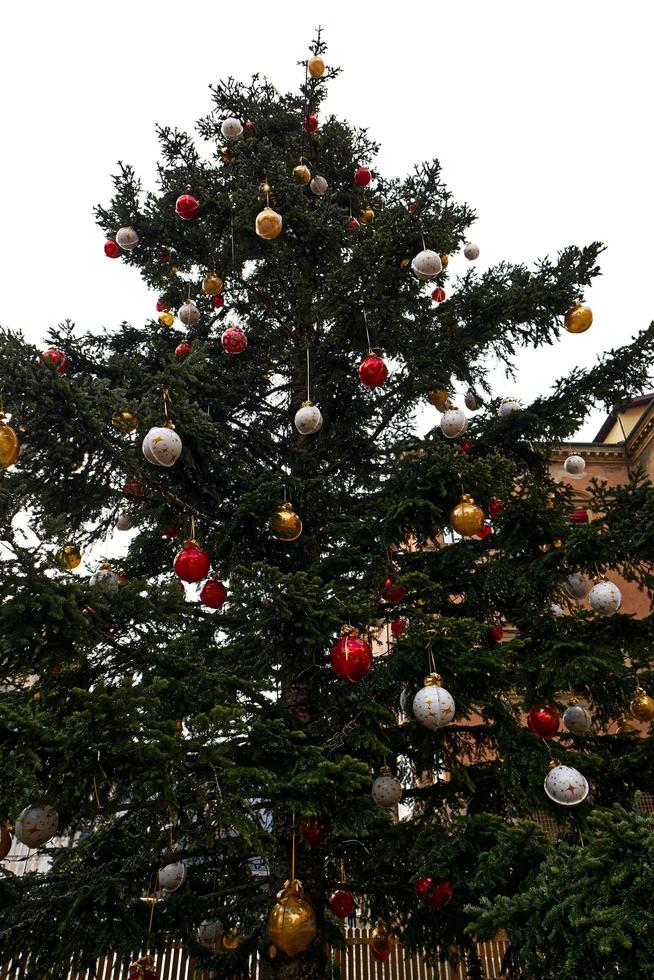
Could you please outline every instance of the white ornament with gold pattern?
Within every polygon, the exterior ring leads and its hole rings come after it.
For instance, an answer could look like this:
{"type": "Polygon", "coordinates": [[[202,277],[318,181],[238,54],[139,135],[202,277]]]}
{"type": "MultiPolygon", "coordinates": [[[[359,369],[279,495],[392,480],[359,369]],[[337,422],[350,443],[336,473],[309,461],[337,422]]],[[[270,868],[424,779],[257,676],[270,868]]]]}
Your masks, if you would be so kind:
{"type": "Polygon", "coordinates": [[[432,250],[428,249],[424,249],[415,255],[411,263],[412,270],[418,279],[425,281],[432,280],[442,272],[442,261],[439,254],[432,250]]]}
{"type": "Polygon", "coordinates": [[[545,792],[550,799],[561,805],[574,806],[579,804],[585,800],[589,792],[589,785],[585,777],[576,769],[553,760],[544,782],[545,792]]]}
{"type": "Polygon", "coordinates": [[[592,725],[592,720],[591,716],[587,710],[576,698],[572,698],[564,712],[562,721],[565,727],[572,734],[581,736],[586,734],[590,729],[592,725]]]}
{"type": "Polygon", "coordinates": [[[622,595],[620,589],[613,582],[606,580],[595,583],[588,595],[588,600],[592,609],[601,615],[606,616],[611,615],[619,611],[622,603],[622,595]]]}
{"type": "Polygon", "coordinates": [[[399,803],[402,795],[402,786],[399,780],[392,773],[388,767],[384,766],[380,768],[379,775],[373,783],[371,792],[373,800],[381,807],[390,809],[399,803]]]}
{"type": "Polygon", "coordinates": [[[450,693],[442,687],[441,677],[436,673],[431,673],[424,678],[424,687],[418,691],[413,700],[413,712],[416,719],[423,726],[432,730],[436,730],[447,725],[453,720],[455,712],[455,702],[450,693]]]}
{"type": "Polygon", "coordinates": [[[142,448],[143,454],[148,461],[155,465],[168,468],[172,467],[182,452],[182,442],[179,436],[175,431],[172,422],[168,421],[164,426],[152,427],[143,439],[142,448]]]}
{"type": "Polygon", "coordinates": [[[323,420],[320,409],[307,399],[302,405],[295,415],[294,422],[299,433],[306,436],[316,433],[322,428],[323,420]]]}

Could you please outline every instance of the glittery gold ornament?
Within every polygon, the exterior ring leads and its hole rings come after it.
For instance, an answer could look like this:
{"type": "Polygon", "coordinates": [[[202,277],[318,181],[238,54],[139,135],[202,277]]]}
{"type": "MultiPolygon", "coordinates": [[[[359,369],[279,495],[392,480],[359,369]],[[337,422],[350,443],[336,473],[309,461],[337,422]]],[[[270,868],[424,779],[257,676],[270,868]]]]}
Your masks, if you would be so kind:
{"type": "Polygon", "coordinates": [[[477,505],[469,494],[464,493],[461,497],[460,501],[452,510],[450,516],[450,525],[456,532],[463,536],[470,536],[475,534],[480,530],[484,523],[484,514],[482,509],[477,505]]]}
{"type": "Polygon", "coordinates": [[[13,428],[6,423],[0,415],[0,466],[5,469],[12,465],[18,457],[20,450],[20,444],[17,436],[13,428]]]}
{"type": "Polygon", "coordinates": [[[311,173],[309,167],[302,163],[299,163],[293,170],[293,176],[297,183],[304,185],[308,184],[311,178],[311,173]]]}
{"type": "Polygon", "coordinates": [[[633,716],[639,721],[648,722],[654,720],[654,698],[650,697],[642,687],[638,686],[631,701],[630,709],[633,716]]]}
{"type": "Polygon", "coordinates": [[[227,146],[223,146],[220,150],[221,161],[225,164],[231,163],[233,156],[231,149],[227,146]]]}
{"type": "Polygon", "coordinates": [[[133,412],[128,409],[122,409],[112,416],[112,425],[122,434],[128,434],[136,430],[138,426],[138,418],[133,412]]]}
{"type": "Polygon", "coordinates": [[[8,826],[5,822],[0,825],[0,860],[4,860],[8,855],[12,845],[12,836],[8,826]]]}
{"type": "Polygon", "coordinates": [[[368,224],[372,222],[375,218],[375,214],[372,208],[365,208],[360,214],[359,219],[361,224],[368,224]]]}
{"type": "Polygon", "coordinates": [[[81,553],[79,547],[73,544],[67,544],[58,551],[57,555],[57,559],[61,565],[70,570],[77,568],[81,563],[81,553]]]}
{"type": "Polygon", "coordinates": [[[279,236],[282,230],[282,216],[271,208],[267,206],[256,216],[255,229],[258,236],[266,240],[272,240],[279,236]]]}
{"type": "Polygon", "coordinates": [[[228,933],[223,936],[222,944],[225,949],[231,950],[235,949],[240,945],[241,941],[236,928],[231,928],[228,933]]]}
{"type": "Polygon", "coordinates": [[[591,309],[576,301],[565,314],[564,323],[565,329],[569,332],[575,334],[582,333],[589,329],[593,321],[593,315],[591,309]]]}
{"type": "Polygon", "coordinates": [[[284,502],[273,515],[270,521],[270,527],[273,533],[279,540],[289,542],[296,540],[301,535],[303,526],[300,518],[294,511],[291,502],[284,502]]]}
{"type": "Polygon", "coordinates": [[[169,311],[163,311],[158,318],[158,322],[163,326],[168,327],[172,327],[174,320],[174,315],[169,311]]]}
{"type": "Polygon", "coordinates": [[[442,389],[428,391],[427,399],[433,406],[442,411],[444,411],[450,399],[447,390],[442,389]]]}
{"type": "Polygon", "coordinates": [[[394,940],[390,925],[382,920],[378,920],[370,935],[371,945],[374,951],[379,954],[389,953],[394,943],[394,940]]]}
{"type": "Polygon", "coordinates": [[[449,254],[445,253],[440,253],[440,258],[442,266],[443,269],[447,268],[449,261],[449,254]]]}
{"type": "Polygon", "coordinates": [[[277,901],[271,910],[268,920],[268,927],[271,938],[276,947],[291,956],[306,950],[315,938],[317,930],[316,918],[313,906],[304,897],[302,883],[295,879],[286,882],[284,887],[277,895],[277,901]]]}
{"type": "Polygon", "coordinates": [[[202,281],[202,288],[204,293],[209,296],[213,296],[219,294],[223,287],[223,280],[214,272],[209,272],[202,281]]]}
{"type": "Polygon", "coordinates": [[[308,72],[311,77],[315,79],[321,78],[325,71],[325,62],[321,57],[316,55],[310,58],[307,63],[308,72]]]}

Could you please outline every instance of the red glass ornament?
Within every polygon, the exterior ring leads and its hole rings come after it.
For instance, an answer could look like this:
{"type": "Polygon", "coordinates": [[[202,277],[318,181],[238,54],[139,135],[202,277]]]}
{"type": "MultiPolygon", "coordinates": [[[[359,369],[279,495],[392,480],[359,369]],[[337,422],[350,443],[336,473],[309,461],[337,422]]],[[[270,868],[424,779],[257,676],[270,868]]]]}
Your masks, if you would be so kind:
{"type": "Polygon", "coordinates": [[[587,509],[583,508],[576,508],[569,516],[569,520],[573,523],[589,523],[590,517],[587,509]]]}
{"type": "Polygon", "coordinates": [[[172,254],[171,249],[167,247],[160,247],[157,253],[157,257],[159,261],[163,263],[167,263],[170,261],[172,254]]]}
{"type": "Polygon", "coordinates": [[[348,231],[352,233],[356,233],[360,230],[360,225],[359,221],[355,218],[351,217],[347,222],[346,226],[348,231]]]}
{"type": "Polygon", "coordinates": [[[221,308],[224,304],[225,301],[223,295],[218,294],[211,297],[211,303],[214,308],[221,308]]]}
{"type": "Polygon", "coordinates": [[[452,889],[449,880],[445,879],[444,880],[434,883],[433,887],[429,889],[426,895],[423,899],[423,904],[435,909],[439,909],[445,906],[452,898],[452,889]]]}
{"type": "Polygon", "coordinates": [[[410,214],[414,214],[417,210],[417,206],[418,208],[417,202],[413,201],[415,202],[410,202],[407,208],[407,209],[410,214]]]}
{"type": "Polygon", "coordinates": [[[144,495],[143,490],[138,480],[134,478],[124,485],[122,492],[127,499],[133,502],[137,502],[142,500],[144,495]]]}
{"type": "Polygon", "coordinates": [[[489,502],[488,508],[488,514],[491,519],[495,519],[500,516],[503,511],[505,505],[503,501],[498,499],[494,499],[489,502]]]}
{"type": "Polygon", "coordinates": [[[180,358],[187,356],[191,351],[191,346],[187,341],[183,341],[175,348],[175,355],[180,358]]]}
{"type": "Polygon", "coordinates": [[[398,617],[392,621],[390,627],[391,633],[394,637],[398,638],[402,636],[406,629],[406,622],[402,617],[398,617]]]}
{"type": "Polygon", "coordinates": [[[162,536],[172,539],[176,537],[181,533],[181,529],[175,525],[168,525],[162,529],[162,536]]]}
{"type": "Polygon", "coordinates": [[[542,705],[533,705],[529,710],[527,717],[527,725],[532,732],[543,739],[550,739],[558,732],[560,721],[558,712],[552,705],[546,704],[542,705]]]}
{"type": "Polygon", "coordinates": [[[371,648],[367,642],[353,632],[346,633],[332,646],[330,657],[331,667],[338,676],[351,682],[355,683],[362,679],[369,671],[372,665],[373,659],[371,648]]]}
{"type": "Polygon", "coordinates": [[[391,578],[387,578],[384,582],[382,587],[383,597],[389,604],[399,604],[406,596],[406,590],[401,584],[394,582],[391,578]]]}
{"type": "Polygon", "coordinates": [[[482,540],[489,536],[493,534],[493,528],[488,524],[484,524],[476,534],[476,537],[482,540]]]}
{"type": "Polygon", "coordinates": [[[52,366],[58,374],[62,375],[66,373],[69,365],[69,361],[68,358],[64,352],[56,349],[49,349],[44,351],[41,356],[42,360],[52,366]]]}
{"type": "Polygon", "coordinates": [[[215,579],[209,579],[205,583],[200,592],[200,600],[207,606],[214,609],[221,608],[227,597],[227,589],[223,583],[215,579]]]}
{"type": "Polygon", "coordinates": [[[357,186],[362,187],[367,187],[372,178],[372,173],[368,168],[359,166],[356,170],[354,176],[354,181],[357,186]]]}
{"type": "Polygon", "coordinates": [[[251,120],[247,120],[243,123],[243,127],[249,136],[254,130],[254,124],[251,120]]]}
{"type": "Polygon", "coordinates": [[[303,839],[311,848],[318,848],[324,843],[328,836],[329,832],[329,825],[325,818],[318,816],[315,816],[302,819],[299,823],[300,832],[303,839]]]}
{"type": "Polygon", "coordinates": [[[159,298],[156,303],[156,308],[157,312],[164,312],[170,310],[170,304],[163,299],[164,298],[159,298]]]}
{"type": "Polygon", "coordinates": [[[439,303],[443,302],[446,298],[446,294],[444,288],[438,287],[432,292],[432,298],[434,302],[439,303]]]}
{"type": "Polygon", "coordinates": [[[189,583],[198,582],[206,577],[210,566],[210,560],[208,554],[193,540],[186,540],[182,549],[174,559],[173,568],[176,575],[183,581],[189,583]]]}
{"type": "Polygon", "coordinates": [[[498,625],[493,625],[489,631],[489,637],[492,643],[497,643],[501,642],[504,636],[504,631],[502,627],[498,625]]]}
{"type": "Polygon", "coordinates": [[[221,339],[221,343],[225,351],[229,354],[238,354],[244,351],[247,346],[247,336],[241,328],[234,326],[229,326],[223,333],[221,339]]]}
{"type": "Polygon", "coordinates": [[[52,676],[57,676],[60,674],[62,670],[61,666],[59,666],[55,665],[50,668],[50,672],[52,676]]]}
{"type": "Polygon", "coordinates": [[[304,119],[303,124],[303,128],[309,133],[313,133],[317,130],[318,126],[318,120],[316,116],[311,114],[304,119]]]}
{"type": "Polygon", "coordinates": [[[332,911],[335,915],[342,919],[346,918],[352,914],[354,910],[355,904],[354,898],[348,890],[338,888],[332,893],[329,899],[329,904],[332,911]]]}
{"type": "Polygon", "coordinates": [[[115,240],[110,239],[105,241],[104,248],[104,252],[107,257],[114,259],[120,257],[121,253],[120,247],[118,245],[115,240]]]}
{"type": "Polygon", "coordinates": [[[469,440],[463,440],[459,445],[459,450],[464,453],[469,453],[473,447],[473,443],[469,440]]]}
{"type": "Polygon", "coordinates": [[[197,215],[200,206],[197,198],[190,194],[184,194],[177,198],[175,206],[175,211],[182,219],[187,221],[191,220],[197,215]]]}
{"type": "Polygon", "coordinates": [[[390,949],[379,951],[375,950],[371,945],[371,954],[374,959],[380,962],[385,962],[389,959],[390,953],[390,949]]]}
{"type": "Polygon", "coordinates": [[[388,369],[383,359],[377,355],[369,353],[359,366],[358,371],[359,377],[364,386],[369,387],[375,387],[381,385],[388,378],[388,369]]]}

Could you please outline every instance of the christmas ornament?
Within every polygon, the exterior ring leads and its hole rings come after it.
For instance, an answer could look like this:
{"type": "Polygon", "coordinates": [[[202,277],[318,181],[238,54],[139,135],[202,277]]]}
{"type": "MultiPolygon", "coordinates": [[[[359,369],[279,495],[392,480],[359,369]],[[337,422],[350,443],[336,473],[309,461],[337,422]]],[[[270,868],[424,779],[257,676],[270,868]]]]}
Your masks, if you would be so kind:
{"type": "Polygon", "coordinates": [[[571,454],[565,460],[563,466],[565,472],[571,479],[579,479],[583,477],[586,466],[585,461],[582,457],[576,454],[571,454]]]}
{"type": "Polygon", "coordinates": [[[137,429],[139,422],[137,416],[130,410],[125,408],[118,411],[112,417],[112,425],[122,434],[129,434],[137,429]]]}
{"type": "Polygon", "coordinates": [[[414,887],[416,894],[422,903],[427,906],[435,909],[439,909],[445,906],[452,898],[452,889],[449,880],[445,879],[435,882],[430,875],[416,880],[414,887]]]}
{"type": "Polygon", "coordinates": [[[309,183],[311,179],[311,173],[309,167],[302,163],[299,163],[293,170],[293,176],[298,184],[305,185],[309,183]]]}
{"type": "Polygon", "coordinates": [[[608,580],[604,580],[597,583],[593,586],[588,594],[588,600],[593,610],[601,615],[607,616],[618,612],[621,606],[622,600],[622,595],[618,586],[608,580]]]}
{"type": "Polygon", "coordinates": [[[247,347],[247,337],[243,330],[237,326],[228,326],[221,336],[221,344],[224,350],[229,354],[234,355],[243,352],[247,347]]]}
{"type": "Polygon", "coordinates": [[[384,962],[388,961],[390,954],[390,949],[385,951],[379,952],[372,947],[371,948],[371,954],[374,959],[379,962],[384,962]]]}
{"type": "Polygon", "coordinates": [[[384,383],[388,376],[388,369],[383,359],[370,350],[359,366],[358,373],[360,380],[364,386],[372,388],[380,385],[384,383]]]}
{"type": "Polygon", "coordinates": [[[644,722],[651,722],[654,718],[654,698],[648,695],[642,687],[638,686],[635,691],[630,706],[631,714],[638,720],[644,722]]]}
{"type": "Polygon", "coordinates": [[[317,130],[318,126],[318,120],[316,116],[310,113],[303,121],[303,127],[307,133],[313,133],[317,130]]]}
{"type": "Polygon", "coordinates": [[[170,310],[170,304],[160,296],[156,303],[156,308],[157,312],[162,312],[170,310]]]}
{"type": "Polygon", "coordinates": [[[202,289],[205,294],[212,297],[220,293],[223,287],[223,280],[214,272],[209,272],[204,278],[202,282],[202,289]]]}
{"type": "Polygon", "coordinates": [[[464,412],[457,408],[453,408],[447,410],[443,413],[439,424],[444,436],[450,439],[456,438],[462,435],[466,430],[468,426],[468,420],[464,412]]]}
{"type": "Polygon", "coordinates": [[[236,928],[232,927],[223,938],[223,947],[228,950],[237,949],[241,942],[240,937],[236,928]]]}
{"type": "Polygon", "coordinates": [[[479,247],[473,243],[466,243],[463,250],[465,257],[470,261],[474,261],[479,257],[480,251],[479,247]]]}
{"type": "Polygon", "coordinates": [[[560,719],[556,708],[548,704],[542,705],[534,705],[530,707],[527,717],[527,725],[532,732],[541,738],[545,740],[552,738],[559,730],[560,719]]]}
{"type": "Polygon", "coordinates": [[[398,617],[392,621],[390,625],[391,634],[396,638],[401,637],[404,633],[406,629],[406,622],[402,617],[398,617]]]}
{"type": "Polygon", "coordinates": [[[504,637],[504,630],[500,625],[496,624],[490,628],[489,633],[489,637],[490,641],[494,644],[500,643],[504,637]]]}
{"type": "Polygon", "coordinates": [[[16,819],[14,827],[14,835],[19,842],[30,848],[36,848],[46,843],[56,834],[58,827],[58,813],[47,804],[27,806],[16,819]]]}
{"type": "Polygon", "coordinates": [[[446,298],[446,294],[444,288],[438,287],[432,291],[432,298],[434,302],[438,303],[442,303],[446,298]]]}
{"type": "Polygon", "coordinates": [[[215,295],[211,297],[211,304],[213,308],[221,308],[224,304],[225,301],[223,295],[215,295]]]}
{"type": "Polygon", "coordinates": [[[449,263],[449,254],[445,253],[440,253],[440,257],[443,268],[444,269],[446,269],[449,263]]]}
{"type": "Polygon", "coordinates": [[[159,315],[158,320],[159,324],[166,327],[172,327],[174,320],[174,315],[169,311],[164,311],[159,315]]]}
{"type": "Polygon", "coordinates": [[[45,351],[41,354],[42,361],[52,366],[58,375],[62,375],[66,373],[69,365],[69,359],[63,351],[52,348],[45,351]]]}
{"type": "Polygon", "coordinates": [[[362,187],[367,187],[372,178],[372,173],[368,168],[360,166],[355,170],[354,177],[354,181],[357,186],[362,187]]]}
{"type": "Polygon", "coordinates": [[[105,560],[98,570],[90,578],[89,583],[91,587],[96,587],[108,595],[115,593],[120,585],[120,574],[105,560]]]}
{"type": "Polygon", "coordinates": [[[547,795],[553,801],[562,805],[573,806],[582,802],[587,797],[589,790],[588,782],[582,774],[573,768],[559,763],[553,760],[544,782],[544,788],[547,795]]]}
{"type": "Polygon", "coordinates": [[[186,866],[183,861],[179,861],[168,864],[160,869],[157,877],[159,887],[169,892],[173,892],[180,888],[186,877],[186,866]]]}
{"type": "Polygon", "coordinates": [[[272,240],[279,236],[282,230],[283,221],[281,215],[268,206],[267,206],[256,216],[255,227],[256,234],[264,240],[272,240]]]}
{"type": "Polygon", "coordinates": [[[114,259],[120,257],[121,253],[120,248],[115,240],[110,239],[105,241],[104,246],[104,254],[108,257],[114,259]]]}
{"type": "Polygon", "coordinates": [[[350,217],[346,223],[346,227],[349,232],[356,234],[360,230],[360,226],[359,222],[356,218],[350,217]]]}
{"type": "Polygon", "coordinates": [[[168,468],[172,467],[182,453],[182,442],[172,423],[169,419],[164,426],[152,427],[143,439],[142,450],[144,457],[151,463],[158,466],[168,468]]]}
{"type": "Polygon", "coordinates": [[[572,698],[569,703],[563,714],[563,723],[566,729],[573,734],[578,735],[585,735],[590,729],[592,724],[592,720],[590,715],[586,708],[582,706],[576,698],[572,698]]]}
{"type": "Polygon", "coordinates": [[[225,602],[227,597],[227,590],[224,584],[220,581],[210,578],[205,583],[200,592],[200,599],[204,605],[214,609],[221,608],[225,602]]]}
{"type": "Polygon", "coordinates": [[[417,692],[413,701],[413,712],[418,722],[425,727],[431,730],[436,730],[446,726],[453,720],[455,712],[455,703],[450,693],[442,687],[442,680],[439,674],[431,673],[424,678],[424,687],[417,692]]]}
{"type": "Polygon", "coordinates": [[[334,891],[329,898],[329,905],[332,912],[339,918],[344,919],[353,914],[355,906],[354,898],[350,891],[339,888],[334,891]]]}
{"type": "Polygon", "coordinates": [[[227,164],[231,163],[233,159],[233,155],[231,149],[227,146],[222,146],[219,151],[222,163],[227,164]]]}
{"type": "Polygon", "coordinates": [[[323,420],[320,410],[312,402],[307,400],[302,405],[295,415],[294,422],[297,429],[302,435],[310,435],[316,433],[322,428],[323,420]]]}
{"type": "Polygon", "coordinates": [[[187,326],[194,326],[199,322],[200,316],[200,312],[195,304],[190,299],[186,303],[179,307],[177,314],[180,321],[187,326]]]}
{"type": "Polygon", "coordinates": [[[270,528],[275,537],[280,541],[289,542],[295,541],[301,535],[303,527],[300,517],[294,511],[291,502],[283,502],[275,512],[270,520],[270,528]]]}
{"type": "Polygon", "coordinates": [[[315,175],[310,182],[310,190],[317,196],[323,196],[328,188],[328,183],[324,176],[320,175],[315,175]]]}
{"type": "Polygon", "coordinates": [[[222,121],[221,128],[222,135],[228,142],[233,142],[241,138],[243,131],[243,127],[240,121],[233,117],[229,117],[222,121]]]}
{"type": "Polygon", "coordinates": [[[198,214],[200,206],[198,199],[190,194],[184,194],[177,198],[175,206],[175,211],[182,219],[187,221],[191,220],[198,214]]]}
{"type": "Polygon", "coordinates": [[[5,469],[12,465],[18,458],[20,451],[20,444],[17,436],[12,427],[5,422],[0,413],[0,466],[5,469]]]}
{"type": "Polygon", "coordinates": [[[386,766],[382,766],[379,771],[379,775],[372,784],[372,798],[380,807],[389,809],[394,807],[399,803],[402,796],[402,787],[400,781],[392,774],[390,769],[386,766]]]}
{"type": "Polygon", "coordinates": [[[564,612],[563,608],[560,604],[552,602],[550,606],[550,611],[553,616],[558,618],[564,616],[564,612]]]}
{"type": "Polygon", "coordinates": [[[316,936],[317,928],[315,913],[309,901],[304,898],[303,887],[300,881],[294,879],[286,882],[284,887],[277,895],[277,901],[270,912],[268,920],[268,929],[274,945],[290,957],[307,949],[316,936]]]}
{"type": "Polygon", "coordinates": [[[132,226],[120,228],[115,237],[116,242],[122,250],[129,252],[136,248],[139,242],[139,236],[132,226]]]}
{"type": "Polygon", "coordinates": [[[161,533],[165,537],[173,539],[177,537],[181,533],[181,529],[175,525],[168,525],[163,528],[161,533]]]}
{"type": "Polygon", "coordinates": [[[140,483],[136,479],[132,479],[125,484],[122,490],[123,495],[132,502],[138,502],[142,500],[144,496],[140,483]]]}
{"type": "Polygon", "coordinates": [[[150,954],[145,954],[129,965],[128,970],[128,980],[158,980],[158,976],[156,971],[154,957],[150,954]]]}
{"type": "Polygon", "coordinates": [[[392,948],[394,941],[390,925],[382,920],[378,920],[372,931],[370,936],[372,953],[377,954],[378,958],[387,958],[392,948]]]}
{"type": "Polygon", "coordinates": [[[10,852],[12,844],[12,836],[9,828],[7,824],[3,823],[0,826],[0,861],[4,860],[10,852]]]}
{"type": "Polygon", "coordinates": [[[127,531],[133,528],[133,522],[128,512],[122,512],[119,516],[116,522],[116,529],[120,531],[127,531]]]}
{"type": "Polygon", "coordinates": [[[591,582],[584,576],[580,573],[571,573],[567,578],[563,585],[564,590],[570,598],[579,600],[585,598],[589,593],[591,589],[591,582]]]}
{"type": "Polygon", "coordinates": [[[476,411],[483,406],[483,401],[475,390],[475,389],[471,387],[466,392],[464,398],[464,402],[467,408],[471,411],[476,411]]]}
{"type": "Polygon", "coordinates": [[[79,547],[73,544],[66,544],[57,554],[57,560],[67,569],[72,570],[78,567],[81,563],[81,553],[79,547]]]}
{"type": "Polygon", "coordinates": [[[308,60],[307,67],[309,74],[313,79],[318,79],[324,74],[325,68],[325,61],[319,56],[315,55],[308,60]]]}
{"type": "Polygon", "coordinates": [[[521,410],[521,405],[516,399],[506,399],[501,402],[498,408],[498,413],[500,417],[506,417],[515,412],[521,410]]]}
{"type": "Polygon", "coordinates": [[[391,578],[387,578],[383,583],[382,590],[383,598],[390,604],[398,604],[405,598],[407,593],[405,588],[401,584],[394,582],[391,578]]]}
{"type": "Polygon", "coordinates": [[[454,408],[447,391],[443,389],[429,391],[427,395],[428,402],[441,411],[449,410],[454,408]]]}
{"type": "Polygon", "coordinates": [[[569,520],[573,523],[589,523],[590,517],[588,510],[584,508],[577,508],[571,512],[569,516],[569,520]]]}
{"type": "Polygon", "coordinates": [[[197,940],[200,945],[213,950],[217,950],[224,933],[224,927],[222,922],[218,919],[214,920],[206,920],[201,923],[197,931],[197,940]]]}
{"type": "Polygon", "coordinates": [[[474,535],[481,540],[483,540],[493,534],[493,528],[488,523],[484,523],[478,532],[474,535]]]}
{"type": "Polygon", "coordinates": [[[244,130],[248,136],[253,134],[255,126],[254,122],[250,120],[246,120],[243,124],[244,130]]]}
{"type": "Polygon", "coordinates": [[[564,318],[564,326],[567,331],[574,334],[582,333],[589,329],[593,321],[593,315],[591,309],[576,301],[567,311],[564,318]]]}
{"type": "Polygon", "coordinates": [[[362,679],[371,669],[373,659],[371,647],[366,640],[360,637],[357,629],[344,624],[341,629],[341,637],[332,647],[330,655],[330,662],[333,670],[339,677],[355,683],[362,679]]]}
{"type": "Polygon", "coordinates": [[[482,509],[477,505],[469,494],[462,494],[459,502],[453,509],[450,514],[450,525],[454,531],[463,536],[471,536],[475,534],[480,530],[484,523],[484,514],[482,509]]]}
{"type": "Polygon", "coordinates": [[[504,502],[498,499],[494,499],[490,501],[488,508],[489,515],[491,519],[496,520],[500,516],[503,511],[504,507],[504,502]]]}
{"type": "Polygon", "coordinates": [[[182,341],[175,349],[175,355],[179,360],[185,357],[191,352],[192,348],[190,344],[186,341],[182,341]]]}
{"type": "Polygon", "coordinates": [[[301,820],[299,824],[300,834],[308,845],[314,849],[320,847],[325,841],[329,832],[329,826],[327,821],[324,817],[312,816],[301,820]]]}
{"type": "Polygon", "coordinates": [[[424,249],[413,258],[411,265],[413,271],[417,278],[426,281],[434,278],[442,272],[442,263],[439,254],[429,249],[424,249]]]}
{"type": "Polygon", "coordinates": [[[210,565],[210,559],[208,555],[199,545],[195,539],[191,538],[184,541],[182,550],[176,556],[173,563],[173,569],[178,578],[187,583],[194,583],[206,578],[210,565]]]}
{"type": "Polygon", "coordinates": [[[361,224],[365,225],[369,224],[373,221],[375,217],[375,213],[370,207],[366,208],[360,213],[359,218],[361,224]]]}

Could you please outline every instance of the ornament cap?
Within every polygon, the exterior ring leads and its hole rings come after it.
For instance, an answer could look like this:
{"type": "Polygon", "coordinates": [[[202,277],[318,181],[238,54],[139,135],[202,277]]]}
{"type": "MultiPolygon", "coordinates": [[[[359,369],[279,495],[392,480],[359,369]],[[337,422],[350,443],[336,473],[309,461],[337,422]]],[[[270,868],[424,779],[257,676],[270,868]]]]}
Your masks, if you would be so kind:
{"type": "Polygon", "coordinates": [[[341,636],[350,636],[355,637],[359,636],[359,632],[357,628],[352,626],[348,624],[343,624],[341,628],[341,636]]]}
{"type": "Polygon", "coordinates": [[[437,672],[433,672],[425,676],[424,681],[424,686],[442,686],[442,677],[437,672]]]}
{"type": "Polygon", "coordinates": [[[194,547],[198,547],[198,541],[194,538],[189,538],[183,541],[183,549],[194,547]]]}
{"type": "Polygon", "coordinates": [[[551,759],[549,764],[548,769],[551,770],[555,768],[561,764],[559,759],[551,759]]]}
{"type": "Polygon", "coordinates": [[[580,703],[579,702],[578,698],[574,697],[571,697],[568,702],[569,706],[576,706],[580,703]]]}
{"type": "Polygon", "coordinates": [[[174,430],[175,428],[174,424],[171,419],[167,419],[164,423],[162,427],[169,429],[174,430]]]}
{"type": "Polygon", "coordinates": [[[313,403],[311,400],[307,399],[308,400],[303,401],[301,407],[304,408],[309,407],[313,407],[313,403]]]}
{"type": "Polygon", "coordinates": [[[393,777],[393,773],[389,767],[384,765],[379,768],[379,777],[393,777]]]}

